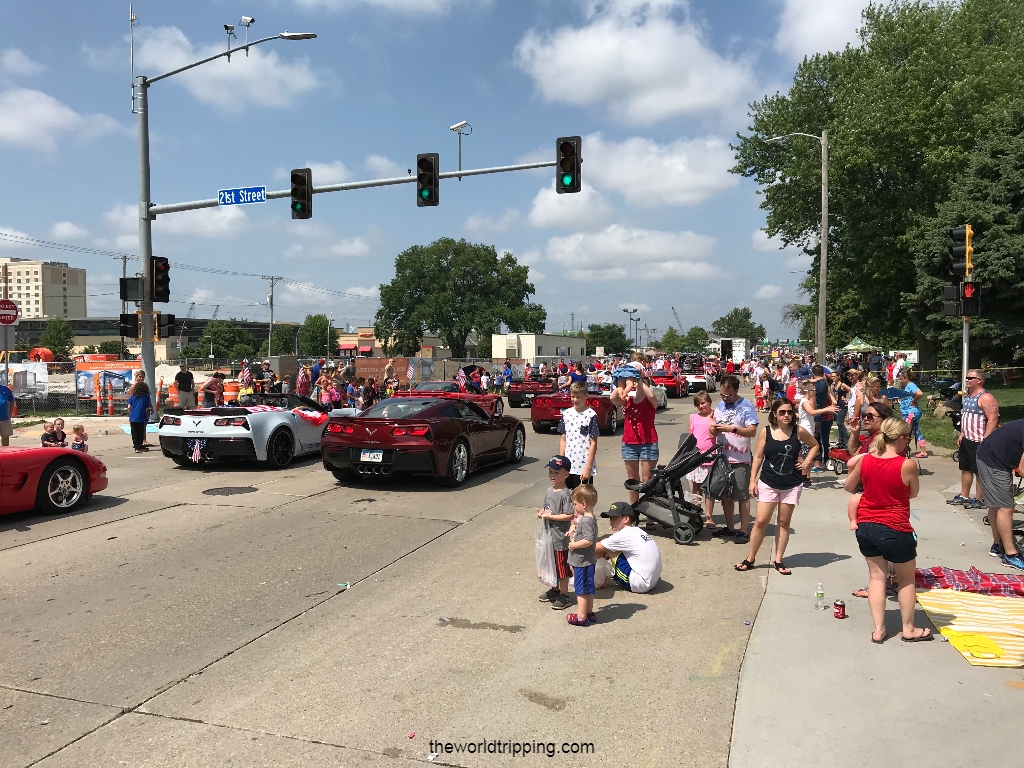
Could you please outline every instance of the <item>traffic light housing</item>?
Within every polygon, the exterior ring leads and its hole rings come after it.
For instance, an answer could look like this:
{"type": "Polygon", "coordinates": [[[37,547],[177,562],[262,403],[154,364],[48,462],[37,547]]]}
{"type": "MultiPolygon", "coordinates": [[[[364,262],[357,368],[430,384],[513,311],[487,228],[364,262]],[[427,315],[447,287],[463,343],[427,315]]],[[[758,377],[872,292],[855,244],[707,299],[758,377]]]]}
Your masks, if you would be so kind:
{"type": "Polygon", "coordinates": [[[169,263],[168,259],[161,257],[151,257],[151,264],[152,286],[152,301],[165,303],[170,301],[169,277],[169,263]]]}
{"type": "Polygon", "coordinates": [[[582,140],[580,136],[560,137],[556,141],[556,190],[557,194],[576,193],[581,192],[581,167],[582,159],[581,154],[582,140]]]}
{"type": "Polygon", "coordinates": [[[951,273],[958,276],[962,275],[968,278],[973,268],[972,257],[974,252],[972,241],[974,232],[971,224],[949,230],[948,236],[951,242],[948,248],[951,273]]]}
{"type": "Polygon", "coordinates": [[[417,207],[434,206],[439,205],[439,153],[425,153],[417,155],[416,167],[417,171],[417,207]]]}
{"type": "Polygon", "coordinates": [[[313,186],[311,169],[307,168],[292,169],[290,177],[291,181],[291,219],[309,219],[313,216],[311,203],[313,186]]]}
{"type": "Polygon", "coordinates": [[[137,313],[131,313],[129,314],[120,314],[119,319],[119,336],[137,340],[141,337],[141,329],[140,324],[141,316],[137,313]]]}
{"type": "Polygon", "coordinates": [[[947,317],[958,317],[961,315],[960,308],[960,287],[957,285],[943,286],[942,295],[942,316],[947,317]]]}
{"type": "Polygon", "coordinates": [[[176,320],[175,315],[156,313],[154,324],[157,330],[156,340],[169,338],[177,334],[176,320]]]}
{"type": "Polygon", "coordinates": [[[980,308],[981,292],[979,283],[967,281],[960,284],[960,304],[962,317],[975,317],[980,315],[980,308]]]}

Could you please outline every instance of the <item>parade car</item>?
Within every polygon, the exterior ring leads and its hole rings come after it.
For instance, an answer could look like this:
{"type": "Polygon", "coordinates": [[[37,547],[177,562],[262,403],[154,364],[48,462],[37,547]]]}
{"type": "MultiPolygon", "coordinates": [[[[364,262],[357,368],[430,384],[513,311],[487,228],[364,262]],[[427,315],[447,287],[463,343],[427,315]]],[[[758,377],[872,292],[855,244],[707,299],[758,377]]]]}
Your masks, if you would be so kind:
{"type": "MultiPolygon", "coordinates": [[[[539,433],[548,431],[558,425],[562,410],[573,406],[567,393],[556,393],[535,398],[531,405],[531,419],[533,430],[539,433]]],[[[613,404],[610,398],[603,394],[588,394],[587,403],[597,414],[599,424],[602,434],[614,435],[623,421],[624,412],[622,408],[613,404]]]]}
{"type": "Polygon", "coordinates": [[[556,392],[557,388],[556,379],[535,374],[528,379],[514,380],[509,383],[506,392],[510,407],[522,407],[529,404],[535,397],[556,392]]]}
{"type": "Polygon", "coordinates": [[[651,380],[655,385],[660,384],[664,386],[668,395],[676,398],[681,397],[688,392],[688,379],[678,372],[672,372],[668,370],[654,370],[651,375],[651,380]]]}
{"type": "Polygon", "coordinates": [[[698,372],[697,373],[687,374],[686,379],[688,383],[688,392],[702,391],[713,392],[718,390],[718,377],[712,373],[698,372]]]}
{"type": "Polygon", "coordinates": [[[503,415],[503,399],[499,393],[483,393],[475,385],[468,381],[464,384],[454,381],[424,381],[416,385],[412,390],[394,392],[395,397],[437,397],[463,400],[475,403],[490,415],[503,415]]]}
{"type": "Polygon", "coordinates": [[[520,421],[514,417],[488,414],[475,403],[464,400],[421,396],[386,399],[355,416],[331,416],[324,433],[321,450],[324,467],[340,481],[381,478],[399,474],[421,475],[438,478],[451,487],[461,486],[470,472],[486,465],[502,462],[520,463],[525,453],[525,431],[520,421]]]}
{"type": "MultiPolygon", "coordinates": [[[[222,459],[248,460],[261,462],[274,468],[285,468],[296,456],[319,453],[324,425],[330,417],[329,410],[308,398],[292,394],[267,393],[243,398],[243,405],[194,409],[166,408],[159,426],[159,442],[163,454],[180,466],[192,466],[222,459]]],[[[344,409],[333,413],[356,413],[355,409],[344,409]]]]}
{"type": "Polygon", "coordinates": [[[68,448],[46,447],[7,447],[0,447],[0,515],[35,510],[47,514],[57,514],[71,512],[87,501],[92,494],[107,488],[106,466],[98,459],[88,454],[68,448]]]}

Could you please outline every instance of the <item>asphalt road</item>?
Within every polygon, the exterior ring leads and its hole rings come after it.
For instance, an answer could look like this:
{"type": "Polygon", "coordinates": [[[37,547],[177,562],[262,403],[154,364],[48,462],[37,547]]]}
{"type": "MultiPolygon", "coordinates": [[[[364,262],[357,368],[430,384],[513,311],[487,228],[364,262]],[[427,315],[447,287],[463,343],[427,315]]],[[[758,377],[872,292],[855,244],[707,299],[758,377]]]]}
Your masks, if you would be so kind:
{"type": "MultiPolygon", "coordinates": [[[[741,547],[702,534],[694,546],[676,546],[665,533],[656,534],[664,561],[663,583],[648,596],[606,589],[597,595],[598,625],[583,629],[568,626],[562,613],[540,602],[533,558],[534,514],[547,485],[546,460],[557,450],[557,436],[529,431],[524,462],[485,470],[455,492],[415,478],[341,485],[313,459],[276,473],[236,464],[205,471],[180,469],[158,453],[136,456],[126,434],[94,435],[89,445],[109,466],[110,488],[77,514],[59,517],[11,516],[0,522],[0,766],[400,765],[405,764],[480,766],[552,764],[548,757],[442,752],[429,763],[430,739],[454,743],[490,741],[593,744],[593,755],[558,754],[559,764],[587,766],[726,766],[739,668],[764,588],[764,578],[736,580],[730,565],[742,558],[741,547]]],[[[602,504],[625,498],[618,437],[600,439],[597,486],[602,504]]],[[[662,444],[671,452],[692,405],[677,399],[657,418],[662,444]]],[[[528,420],[526,408],[509,413],[528,420]]]]}

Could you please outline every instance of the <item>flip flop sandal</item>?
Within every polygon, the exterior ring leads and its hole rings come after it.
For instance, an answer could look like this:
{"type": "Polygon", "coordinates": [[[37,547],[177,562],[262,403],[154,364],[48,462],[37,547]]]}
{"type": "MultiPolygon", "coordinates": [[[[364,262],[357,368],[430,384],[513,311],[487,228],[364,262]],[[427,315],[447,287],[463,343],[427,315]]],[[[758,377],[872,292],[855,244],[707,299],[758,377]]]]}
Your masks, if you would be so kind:
{"type": "Polygon", "coordinates": [[[754,566],[754,562],[744,559],[741,563],[734,566],[735,571],[744,572],[752,570],[754,566]]]}
{"type": "Polygon", "coordinates": [[[910,638],[900,635],[903,642],[911,643],[915,642],[930,641],[934,639],[934,635],[930,628],[924,628],[923,634],[915,637],[910,638]]]}
{"type": "Polygon", "coordinates": [[[783,575],[792,575],[791,569],[787,568],[782,561],[772,562],[772,565],[779,574],[783,575]]]}
{"type": "Polygon", "coordinates": [[[860,598],[868,598],[868,592],[866,588],[862,589],[854,590],[851,594],[852,596],[860,598]]]}
{"type": "Polygon", "coordinates": [[[875,644],[883,644],[889,637],[888,632],[885,632],[881,639],[876,640],[872,632],[871,638],[871,642],[875,644]]]}

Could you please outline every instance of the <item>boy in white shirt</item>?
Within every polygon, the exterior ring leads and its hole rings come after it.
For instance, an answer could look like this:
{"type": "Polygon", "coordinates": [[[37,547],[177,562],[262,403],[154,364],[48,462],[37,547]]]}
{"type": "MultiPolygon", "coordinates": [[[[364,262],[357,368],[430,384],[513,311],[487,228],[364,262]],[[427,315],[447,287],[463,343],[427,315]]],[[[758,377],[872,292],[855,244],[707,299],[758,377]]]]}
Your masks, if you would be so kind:
{"type": "Polygon", "coordinates": [[[593,484],[593,477],[597,472],[596,462],[597,438],[600,433],[597,413],[587,405],[587,388],[585,382],[575,382],[568,388],[573,407],[563,410],[557,430],[560,435],[559,454],[567,457],[576,473],[570,475],[566,482],[567,488],[574,488],[582,484],[593,484]]]}

